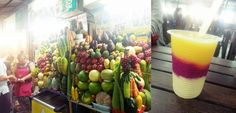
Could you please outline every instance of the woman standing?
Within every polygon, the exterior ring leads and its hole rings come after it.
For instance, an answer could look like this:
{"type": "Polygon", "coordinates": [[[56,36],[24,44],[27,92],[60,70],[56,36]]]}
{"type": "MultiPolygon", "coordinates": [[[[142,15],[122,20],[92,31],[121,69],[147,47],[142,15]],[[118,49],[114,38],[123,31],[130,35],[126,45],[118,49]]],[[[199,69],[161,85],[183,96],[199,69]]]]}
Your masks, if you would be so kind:
{"type": "Polygon", "coordinates": [[[32,81],[31,77],[29,64],[26,59],[26,56],[23,54],[19,54],[17,57],[18,61],[17,65],[16,63],[15,75],[17,79],[17,81],[14,87],[14,94],[13,94],[15,98],[15,113],[31,113],[31,106],[30,97],[32,94],[32,81]]]}

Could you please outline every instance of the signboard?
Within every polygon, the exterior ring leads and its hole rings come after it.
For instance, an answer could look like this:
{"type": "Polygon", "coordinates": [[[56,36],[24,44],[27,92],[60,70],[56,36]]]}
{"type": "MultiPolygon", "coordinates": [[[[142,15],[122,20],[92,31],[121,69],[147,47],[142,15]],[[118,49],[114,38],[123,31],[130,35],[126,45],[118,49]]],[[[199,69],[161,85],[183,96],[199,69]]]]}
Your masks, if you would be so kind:
{"type": "Polygon", "coordinates": [[[75,11],[78,7],[78,0],[62,0],[62,5],[61,3],[62,7],[62,11],[63,13],[67,13],[75,11]]]}

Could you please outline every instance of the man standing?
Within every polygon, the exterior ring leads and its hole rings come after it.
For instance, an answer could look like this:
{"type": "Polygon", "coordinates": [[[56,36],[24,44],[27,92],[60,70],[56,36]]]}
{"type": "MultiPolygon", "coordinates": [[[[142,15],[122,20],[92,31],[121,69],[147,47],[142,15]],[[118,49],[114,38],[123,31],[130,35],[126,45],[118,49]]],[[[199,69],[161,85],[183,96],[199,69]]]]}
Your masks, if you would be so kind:
{"type": "Polygon", "coordinates": [[[11,75],[7,76],[7,72],[6,72],[7,70],[5,65],[2,59],[0,59],[0,113],[10,113],[11,109],[10,94],[8,84],[7,85],[8,80],[11,81],[16,81],[16,77],[13,75],[11,75]]]}
{"type": "MultiPolygon", "coordinates": [[[[165,41],[165,37],[163,37],[163,30],[162,26],[163,22],[163,13],[161,7],[161,0],[152,0],[151,3],[151,24],[152,36],[153,36],[152,38],[157,38],[158,36],[157,45],[161,45],[164,46],[166,45],[165,41]]],[[[154,41],[156,39],[152,40],[154,41]]]]}

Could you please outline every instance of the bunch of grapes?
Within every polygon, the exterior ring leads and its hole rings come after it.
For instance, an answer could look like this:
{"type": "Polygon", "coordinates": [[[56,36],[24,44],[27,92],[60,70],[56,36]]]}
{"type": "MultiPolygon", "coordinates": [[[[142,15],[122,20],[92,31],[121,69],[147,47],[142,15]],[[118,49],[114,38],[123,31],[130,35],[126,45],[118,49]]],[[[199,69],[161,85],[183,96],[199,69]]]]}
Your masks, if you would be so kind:
{"type": "Polygon", "coordinates": [[[135,55],[130,55],[129,58],[130,59],[132,68],[136,67],[135,66],[135,64],[139,64],[140,63],[140,59],[135,55]]]}
{"type": "Polygon", "coordinates": [[[129,57],[125,56],[124,58],[121,58],[121,64],[123,72],[125,72],[125,73],[130,71],[131,69],[131,67],[129,57]]]}
{"type": "Polygon", "coordinates": [[[146,50],[145,51],[144,53],[145,57],[145,61],[150,64],[151,62],[151,48],[150,48],[146,50]]]}

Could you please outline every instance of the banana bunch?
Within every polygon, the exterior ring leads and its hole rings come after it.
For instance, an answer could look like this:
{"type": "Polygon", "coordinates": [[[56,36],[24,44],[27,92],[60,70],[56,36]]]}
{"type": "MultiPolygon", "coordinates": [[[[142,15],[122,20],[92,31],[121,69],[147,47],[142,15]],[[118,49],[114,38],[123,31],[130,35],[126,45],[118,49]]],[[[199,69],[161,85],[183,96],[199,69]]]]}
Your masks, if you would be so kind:
{"type": "Polygon", "coordinates": [[[77,87],[72,86],[71,91],[71,97],[73,101],[78,101],[78,97],[79,99],[78,95],[78,91],[77,87]]]}

